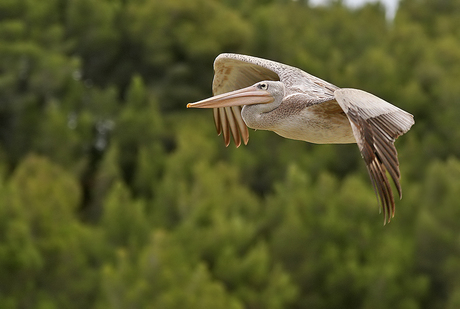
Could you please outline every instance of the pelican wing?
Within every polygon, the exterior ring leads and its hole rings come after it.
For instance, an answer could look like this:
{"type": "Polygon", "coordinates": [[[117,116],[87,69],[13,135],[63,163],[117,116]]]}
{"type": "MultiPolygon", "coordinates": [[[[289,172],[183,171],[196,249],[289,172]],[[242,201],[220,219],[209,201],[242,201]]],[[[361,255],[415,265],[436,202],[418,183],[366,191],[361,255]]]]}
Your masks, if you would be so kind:
{"type": "MultiPolygon", "coordinates": [[[[221,54],[215,59],[214,66],[215,73],[213,83],[213,94],[216,95],[232,91],[253,85],[257,82],[264,80],[279,80],[278,74],[271,69],[270,63],[258,58],[248,56],[231,54],[221,54]]],[[[246,145],[249,139],[249,131],[241,116],[241,112],[242,106],[235,106],[231,107],[214,108],[214,119],[217,131],[219,135],[223,133],[225,145],[228,146],[230,142],[230,133],[237,147],[241,145],[241,139],[246,145]]]]}
{"type": "Polygon", "coordinates": [[[396,149],[394,145],[395,139],[409,130],[414,123],[413,116],[399,108],[371,94],[361,90],[349,89],[337,89],[334,94],[337,101],[346,114],[349,120],[360,151],[365,162],[375,191],[379,198],[380,202],[385,214],[385,222],[389,222],[394,215],[395,209],[395,205],[391,187],[387,175],[388,171],[398,191],[400,198],[402,197],[400,178],[399,163],[396,149]]]}
{"type": "MultiPolygon", "coordinates": [[[[297,68],[277,62],[256,57],[236,54],[227,54],[221,54],[215,59],[214,66],[213,94],[216,95],[247,87],[261,81],[267,80],[282,81],[285,85],[286,95],[301,93],[308,95],[315,99],[333,98],[333,94],[337,87],[327,82],[309,74],[297,68]]],[[[224,139],[226,146],[228,146],[232,135],[237,148],[242,143],[247,144],[249,137],[248,129],[241,116],[242,105],[233,107],[215,108],[213,112],[216,128],[219,135],[223,134],[224,139]]]]}

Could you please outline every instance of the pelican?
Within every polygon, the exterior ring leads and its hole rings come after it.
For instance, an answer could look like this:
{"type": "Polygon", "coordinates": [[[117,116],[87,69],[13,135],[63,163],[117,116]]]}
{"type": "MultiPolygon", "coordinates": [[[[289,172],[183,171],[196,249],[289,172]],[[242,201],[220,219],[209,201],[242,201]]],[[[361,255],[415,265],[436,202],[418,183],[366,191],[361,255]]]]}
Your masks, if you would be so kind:
{"type": "Polygon", "coordinates": [[[214,120],[218,135],[222,134],[227,147],[232,136],[237,147],[248,143],[249,137],[248,128],[273,131],[282,137],[319,144],[336,144],[357,143],[367,168],[373,187],[384,214],[384,223],[390,222],[395,212],[395,204],[391,186],[387,176],[388,171],[401,199],[402,197],[398,156],[394,143],[396,138],[408,131],[414,123],[413,115],[365,91],[348,88],[341,88],[307,73],[300,69],[273,61],[246,55],[225,53],[219,55],[214,62],[213,97],[189,104],[187,108],[213,108],[214,120]]]}

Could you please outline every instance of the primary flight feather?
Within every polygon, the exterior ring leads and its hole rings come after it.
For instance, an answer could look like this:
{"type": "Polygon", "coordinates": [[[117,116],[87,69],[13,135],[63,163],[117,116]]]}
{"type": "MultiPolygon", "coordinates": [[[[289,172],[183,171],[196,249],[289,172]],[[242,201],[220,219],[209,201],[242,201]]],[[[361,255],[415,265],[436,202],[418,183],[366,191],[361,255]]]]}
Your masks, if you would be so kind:
{"type": "Polygon", "coordinates": [[[374,188],[384,212],[385,222],[389,222],[394,215],[395,204],[387,172],[391,177],[401,198],[399,162],[394,142],[397,137],[407,132],[414,123],[413,116],[401,109],[371,94],[361,90],[338,87],[297,68],[266,59],[236,54],[220,54],[214,63],[213,97],[194,103],[190,103],[186,107],[213,108],[215,125],[219,135],[223,134],[225,145],[229,146],[231,135],[237,147],[249,141],[249,128],[274,131],[283,137],[320,144],[330,144],[357,143],[368,170],[374,188]]]}

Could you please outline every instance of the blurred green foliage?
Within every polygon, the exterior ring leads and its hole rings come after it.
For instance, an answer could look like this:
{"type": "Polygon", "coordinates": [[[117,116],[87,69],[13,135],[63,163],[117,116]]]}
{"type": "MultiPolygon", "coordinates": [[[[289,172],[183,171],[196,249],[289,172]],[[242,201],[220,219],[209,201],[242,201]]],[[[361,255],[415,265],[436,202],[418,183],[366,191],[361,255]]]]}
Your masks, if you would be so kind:
{"type": "Polygon", "coordinates": [[[369,308],[460,308],[460,125],[460,0],[402,0],[394,21],[385,20],[384,6],[376,2],[353,10],[334,0],[324,7],[309,7],[308,1],[176,0],[1,0],[0,5],[0,308],[369,308]],[[210,111],[184,109],[186,103],[211,96],[212,61],[220,52],[236,52],[268,58],[299,67],[339,86],[360,88],[376,94],[415,115],[416,126],[396,143],[400,157],[404,199],[397,202],[396,218],[385,227],[356,145],[315,145],[284,139],[270,132],[252,132],[248,147],[225,148],[220,138],[216,138],[210,111]]]}

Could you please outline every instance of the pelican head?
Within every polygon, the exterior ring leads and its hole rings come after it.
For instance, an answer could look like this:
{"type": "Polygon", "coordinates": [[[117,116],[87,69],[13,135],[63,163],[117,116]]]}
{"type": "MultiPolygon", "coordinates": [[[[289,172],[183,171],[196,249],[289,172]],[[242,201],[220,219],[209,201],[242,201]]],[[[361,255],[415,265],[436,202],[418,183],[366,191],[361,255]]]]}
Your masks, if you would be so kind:
{"type": "Polygon", "coordinates": [[[226,93],[220,94],[204,100],[188,104],[186,108],[214,108],[236,106],[244,106],[243,109],[250,106],[261,113],[271,111],[280,105],[284,95],[284,84],[278,81],[261,81],[251,86],[226,93]]]}
{"type": "Polygon", "coordinates": [[[241,116],[248,127],[255,129],[267,129],[267,125],[264,122],[265,115],[279,107],[283,100],[285,87],[283,83],[279,81],[260,81],[251,86],[226,93],[214,96],[210,98],[193,103],[188,103],[187,108],[215,108],[237,106],[242,106],[241,116]]]}

